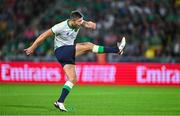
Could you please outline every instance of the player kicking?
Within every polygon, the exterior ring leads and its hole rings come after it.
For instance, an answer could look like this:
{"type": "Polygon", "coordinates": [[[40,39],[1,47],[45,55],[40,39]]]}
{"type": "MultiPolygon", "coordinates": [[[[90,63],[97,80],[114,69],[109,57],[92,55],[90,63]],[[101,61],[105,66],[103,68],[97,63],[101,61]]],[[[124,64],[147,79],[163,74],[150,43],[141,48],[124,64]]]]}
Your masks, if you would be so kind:
{"type": "Polygon", "coordinates": [[[74,45],[74,40],[75,40],[80,28],[83,27],[91,29],[96,29],[96,23],[89,21],[87,21],[83,20],[83,16],[81,12],[77,11],[72,11],[70,15],[70,19],[68,19],[62,22],[55,25],[50,29],[40,35],[30,47],[24,50],[28,56],[29,55],[32,54],[37,47],[46,39],[51,36],[55,35],[54,42],[54,52],[57,59],[62,66],[64,71],[67,76],[67,80],[64,85],[62,89],[62,92],[59,98],[53,105],[61,111],[62,111],[66,112],[67,110],[64,105],[64,102],[67,96],[73,87],[77,80],[75,68],[75,57],[83,54],[88,52],[101,53],[112,53],[123,54],[123,47],[124,49],[126,42],[124,36],[120,43],[118,42],[116,47],[109,47],[96,45],[92,43],[88,42],[82,43],[78,43],[74,45]]]}

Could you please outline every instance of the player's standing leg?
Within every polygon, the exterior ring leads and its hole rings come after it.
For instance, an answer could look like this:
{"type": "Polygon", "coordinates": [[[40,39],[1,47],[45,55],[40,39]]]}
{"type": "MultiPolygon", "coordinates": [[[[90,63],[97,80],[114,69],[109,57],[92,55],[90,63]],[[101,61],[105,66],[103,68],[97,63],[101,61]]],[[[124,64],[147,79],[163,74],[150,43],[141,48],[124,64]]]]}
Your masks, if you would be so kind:
{"type": "Polygon", "coordinates": [[[75,65],[73,64],[66,64],[63,68],[64,71],[68,79],[67,80],[64,86],[63,87],[61,94],[58,100],[59,101],[57,101],[53,104],[62,111],[66,111],[65,112],[68,110],[64,107],[64,102],[69,93],[76,82],[77,80],[75,69],[75,65]]]}

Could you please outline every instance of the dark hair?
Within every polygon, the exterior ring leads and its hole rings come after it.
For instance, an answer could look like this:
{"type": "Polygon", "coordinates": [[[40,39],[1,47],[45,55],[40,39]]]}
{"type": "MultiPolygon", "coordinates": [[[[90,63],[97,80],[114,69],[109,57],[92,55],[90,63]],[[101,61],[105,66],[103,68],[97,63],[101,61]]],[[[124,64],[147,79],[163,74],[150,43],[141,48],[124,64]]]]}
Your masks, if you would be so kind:
{"type": "Polygon", "coordinates": [[[76,10],[74,11],[72,11],[70,15],[70,19],[82,18],[83,16],[83,15],[80,11],[76,10]]]}

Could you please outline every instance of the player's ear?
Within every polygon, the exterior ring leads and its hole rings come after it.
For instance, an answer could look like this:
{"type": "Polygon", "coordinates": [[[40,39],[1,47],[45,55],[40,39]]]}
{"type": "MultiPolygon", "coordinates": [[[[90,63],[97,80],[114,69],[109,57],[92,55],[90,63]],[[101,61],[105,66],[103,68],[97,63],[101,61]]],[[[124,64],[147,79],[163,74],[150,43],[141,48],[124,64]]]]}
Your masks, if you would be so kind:
{"type": "Polygon", "coordinates": [[[72,22],[75,22],[77,20],[75,19],[71,19],[72,22]]]}

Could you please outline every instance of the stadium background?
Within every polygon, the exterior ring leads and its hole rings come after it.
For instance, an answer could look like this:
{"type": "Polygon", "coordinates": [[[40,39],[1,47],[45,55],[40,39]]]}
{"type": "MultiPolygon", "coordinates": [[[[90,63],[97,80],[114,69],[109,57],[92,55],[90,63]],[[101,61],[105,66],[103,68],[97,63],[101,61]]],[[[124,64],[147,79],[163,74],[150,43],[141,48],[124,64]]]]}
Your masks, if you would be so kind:
{"type": "Polygon", "coordinates": [[[82,11],[86,20],[91,20],[97,22],[97,29],[93,30],[81,29],[76,42],[85,42],[89,41],[99,45],[115,46],[117,41],[120,41],[124,35],[127,40],[127,44],[125,48],[125,54],[121,56],[113,54],[106,54],[98,55],[91,53],[86,54],[76,58],[77,62],[79,83],[74,89],[67,100],[67,106],[70,111],[68,114],[140,114],[144,115],[153,114],[163,115],[164,114],[180,114],[180,63],[180,20],[179,14],[180,0],[114,0],[48,0],[0,0],[0,67],[0,78],[0,114],[62,114],[52,107],[52,103],[58,98],[59,92],[66,77],[65,77],[59,64],[55,63],[56,60],[53,54],[53,38],[48,39],[36,49],[35,53],[28,58],[22,50],[28,47],[41,33],[50,28],[55,24],[68,18],[71,11],[77,9],[82,11]],[[34,76],[26,75],[26,72],[33,72],[29,70],[36,70],[34,76]],[[57,75],[54,75],[56,72],[51,75],[45,71],[57,70],[57,75]],[[54,78],[59,76],[62,78],[54,78]]]}

